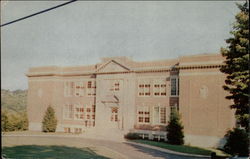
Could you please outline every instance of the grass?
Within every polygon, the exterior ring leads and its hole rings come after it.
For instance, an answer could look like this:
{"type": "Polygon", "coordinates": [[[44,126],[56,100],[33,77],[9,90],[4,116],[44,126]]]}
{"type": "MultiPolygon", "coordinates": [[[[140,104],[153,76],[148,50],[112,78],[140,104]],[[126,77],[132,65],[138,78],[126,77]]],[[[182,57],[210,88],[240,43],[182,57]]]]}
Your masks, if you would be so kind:
{"type": "Polygon", "coordinates": [[[29,145],[24,145],[20,146],[8,147],[3,147],[2,150],[2,155],[7,158],[24,159],[67,159],[71,158],[84,159],[108,159],[105,157],[101,156],[97,154],[92,150],[88,148],[79,148],[63,146],[47,146],[29,145]]]}
{"type": "MultiPolygon", "coordinates": [[[[215,152],[215,151],[214,151],[210,149],[208,149],[196,147],[185,145],[173,145],[162,142],[151,141],[147,140],[130,140],[138,143],[140,143],[150,145],[162,148],[167,149],[178,152],[186,153],[191,154],[203,155],[210,156],[212,152],[215,152]]],[[[221,153],[219,154],[222,156],[226,156],[225,154],[221,153]]],[[[216,149],[216,154],[218,154],[219,151],[217,150],[216,149]]]]}

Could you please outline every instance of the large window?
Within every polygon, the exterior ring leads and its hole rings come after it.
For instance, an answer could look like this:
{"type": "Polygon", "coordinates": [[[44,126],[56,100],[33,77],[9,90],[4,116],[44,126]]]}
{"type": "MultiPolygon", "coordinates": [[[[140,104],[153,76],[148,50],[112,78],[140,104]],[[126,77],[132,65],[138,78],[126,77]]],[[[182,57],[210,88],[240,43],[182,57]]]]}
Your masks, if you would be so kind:
{"type": "Polygon", "coordinates": [[[95,96],[96,94],[96,81],[88,81],[87,84],[87,95],[90,96],[95,96]]]}
{"type": "Polygon", "coordinates": [[[93,104],[86,104],[85,106],[82,104],[78,103],[76,104],[67,104],[64,106],[63,113],[63,119],[74,120],[82,120],[84,125],[87,127],[95,126],[95,105],[93,104]]]}
{"type": "Polygon", "coordinates": [[[72,104],[66,104],[64,107],[63,111],[63,115],[64,119],[73,119],[74,117],[74,109],[72,104]]]}
{"type": "Polygon", "coordinates": [[[86,107],[85,111],[86,109],[85,114],[85,126],[88,127],[95,126],[95,106],[94,104],[90,105],[92,104],[88,105],[86,105],[86,107]]]}
{"type": "Polygon", "coordinates": [[[166,81],[162,80],[158,80],[154,81],[154,96],[166,96],[167,89],[166,88],[166,81]]]}
{"type": "Polygon", "coordinates": [[[84,96],[84,86],[83,82],[75,82],[75,96],[79,96],[80,97],[84,96]]]}
{"type": "Polygon", "coordinates": [[[159,106],[155,106],[157,107],[154,107],[153,117],[154,121],[154,124],[166,124],[166,107],[159,106]]]}
{"type": "Polygon", "coordinates": [[[179,94],[179,81],[178,77],[172,77],[170,78],[171,82],[171,96],[178,96],[179,94]]]}
{"type": "Polygon", "coordinates": [[[139,106],[138,109],[137,113],[138,119],[138,123],[150,123],[150,114],[149,107],[145,106],[139,106]]]}
{"type": "Polygon", "coordinates": [[[138,88],[138,95],[141,96],[150,96],[150,82],[148,81],[139,81],[138,88]]]}
{"type": "Polygon", "coordinates": [[[74,94],[74,82],[66,81],[64,84],[64,96],[68,97],[69,96],[73,96],[74,94]]]}
{"type": "Polygon", "coordinates": [[[74,109],[74,119],[79,120],[83,120],[84,118],[84,109],[83,105],[77,104],[73,105],[75,106],[74,109]]]}

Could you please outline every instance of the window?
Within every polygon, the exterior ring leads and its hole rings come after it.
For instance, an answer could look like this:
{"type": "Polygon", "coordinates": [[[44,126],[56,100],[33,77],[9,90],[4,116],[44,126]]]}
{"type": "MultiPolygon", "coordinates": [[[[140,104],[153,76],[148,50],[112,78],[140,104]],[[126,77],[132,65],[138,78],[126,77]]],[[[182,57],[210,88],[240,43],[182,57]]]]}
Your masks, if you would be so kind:
{"type": "Polygon", "coordinates": [[[159,112],[159,107],[154,107],[154,111],[153,115],[154,119],[153,117],[154,121],[154,124],[159,124],[160,115],[159,112]]]}
{"type": "Polygon", "coordinates": [[[150,82],[148,81],[139,81],[138,90],[138,95],[141,96],[150,96],[150,82]]]}
{"type": "Polygon", "coordinates": [[[166,96],[167,89],[166,88],[166,82],[163,80],[158,80],[154,82],[154,96],[166,96]]]}
{"type": "Polygon", "coordinates": [[[117,107],[113,107],[112,109],[111,107],[111,121],[117,122],[118,120],[118,108],[117,107]]]}
{"type": "Polygon", "coordinates": [[[161,124],[165,124],[166,122],[166,107],[160,107],[160,122],[161,124]]]}
{"type": "Polygon", "coordinates": [[[87,95],[90,96],[95,96],[96,94],[96,81],[88,81],[87,84],[87,95]]]}
{"type": "Polygon", "coordinates": [[[170,106],[170,112],[172,116],[174,112],[178,111],[177,106],[177,105],[173,106],[170,106]]]}
{"type": "Polygon", "coordinates": [[[75,96],[79,96],[80,97],[84,96],[84,87],[83,82],[75,82],[75,96]]]}
{"type": "Polygon", "coordinates": [[[66,133],[70,133],[71,131],[72,130],[68,127],[64,127],[64,132],[66,133]]]}
{"type": "Polygon", "coordinates": [[[157,106],[155,107],[154,108],[153,118],[154,116],[153,120],[154,118],[154,124],[165,124],[166,122],[166,107],[164,107],[157,106]]]}
{"type": "Polygon", "coordinates": [[[170,78],[171,82],[171,96],[178,96],[179,94],[179,81],[177,77],[172,77],[170,78]]]}
{"type": "Polygon", "coordinates": [[[74,112],[73,105],[71,104],[66,104],[64,107],[63,112],[64,116],[63,114],[64,119],[72,119],[75,117],[73,116],[74,112]]]}
{"type": "Polygon", "coordinates": [[[74,133],[82,133],[82,128],[75,128],[74,131],[74,133]]]}
{"type": "Polygon", "coordinates": [[[86,108],[85,115],[85,126],[88,127],[94,126],[95,118],[95,105],[93,104],[89,104],[91,105],[86,105],[86,106],[85,110],[86,108]]]}
{"type": "Polygon", "coordinates": [[[95,113],[95,105],[92,105],[92,112],[95,113]]]}
{"type": "Polygon", "coordinates": [[[64,96],[69,97],[69,96],[73,96],[74,94],[74,82],[70,82],[68,81],[64,83],[64,96]]]}
{"type": "Polygon", "coordinates": [[[75,110],[74,113],[74,119],[79,120],[83,120],[84,118],[84,107],[79,104],[76,104],[74,110],[75,110]]]}
{"type": "Polygon", "coordinates": [[[94,126],[93,122],[89,120],[85,120],[85,127],[89,127],[94,126]]]}
{"type": "Polygon", "coordinates": [[[138,123],[149,123],[150,121],[150,112],[148,107],[144,106],[140,106],[139,108],[138,106],[138,113],[137,111],[138,117],[138,123]]]}
{"type": "Polygon", "coordinates": [[[119,91],[120,89],[120,81],[116,80],[114,82],[113,80],[111,86],[110,90],[113,91],[119,91]]]}

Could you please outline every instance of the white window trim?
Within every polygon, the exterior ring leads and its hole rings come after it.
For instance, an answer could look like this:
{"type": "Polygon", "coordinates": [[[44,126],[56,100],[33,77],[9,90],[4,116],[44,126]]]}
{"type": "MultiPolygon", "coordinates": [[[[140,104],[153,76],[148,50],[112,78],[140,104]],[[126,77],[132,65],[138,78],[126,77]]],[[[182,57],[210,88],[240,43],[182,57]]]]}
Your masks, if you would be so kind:
{"type": "Polygon", "coordinates": [[[87,80],[86,87],[86,93],[87,97],[95,97],[96,95],[96,80],[94,80],[90,79],[92,80],[87,80]],[[88,88],[88,82],[91,81],[91,88],[88,88]],[[90,92],[92,92],[93,89],[95,91],[95,95],[94,95],[90,92]],[[95,88],[92,87],[92,83],[94,83],[95,88]],[[91,93],[90,95],[88,94],[91,93]]]}
{"type": "Polygon", "coordinates": [[[92,112],[92,105],[95,105],[91,103],[90,104],[86,104],[85,107],[85,112],[84,110],[85,116],[84,122],[85,121],[87,120],[88,121],[94,121],[96,120],[92,119],[92,115],[94,115],[96,114],[92,112]],[[90,119],[87,119],[87,115],[90,115],[90,119]],[[90,112],[87,112],[88,107],[90,110],[90,112]]]}
{"type": "MultiPolygon", "coordinates": [[[[64,103],[63,114],[63,120],[74,120],[74,105],[73,104],[67,103],[65,105],[64,103]],[[72,105],[73,109],[73,113],[72,111],[73,115],[73,118],[71,118],[65,117],[65,107],[67,106],[69,108],[69,105],[72,105]]],[[[68,115],[70,113],[69,109],[66,111],[68,111],[68,115]]]]}
{"type": "Polygon", "coordinates": [[[83,97],[85,95],[84,82],[82,81],[75,81],[74,84],[74,96],[77,97],[83,97]],[[80,89],[79,89],[75,87],[80,86],[80,89]],[[76,95],[76,94],[78,90],[79,95],[76,95]],[[82,91],[82,87],[83,87],[83,91],[82,91]],[[82,96],[81,94],[81,90],[82,92],[82,96]]]}
{"type": "Polygon", "coordinates": [[[137,88],[137,93],[138,97],[151,97],[152,93],[151,86],[152,86],[151,81],[150,79],[140,79],[139,81],[138,79],[137,88]],[[148,84],[150,85],[149,89],[150,91],[149,90],[150,95],[145,95],[145,85],[149,85],[148,84]],[[144,89],[143,87],[144,91],[143,89],[144,95],[140,95],[140,90],[138,89],[140,89],[139,85],[142,85],[140,84],[144,85],[144,89]]]}
{"type": "Polygon", "coordinates": [[[150,107],[149,106],[145,106],[144,103],[142,106],[138,106],[137,109],[137,120],[136,120],[138,125],[143,125],[141,124],[146,125],[150,125],[152,123],[151,120],[151,114],[150,107]],[[143,112],[145,112],[147,110],[149,113],[149,122],[145,122],[145,114],[143,114],[143,122],[139,122],[139,116],[140,118],[139,111],[140,109],[138,108],[142,108],[143,112]]]}
{"type": "Polygon", "coordinates": [[[153,97],[166,97],[167,95],[167,91],[168,93],[167,89],[167,82],[163,79],[157,79],[159,80],[154,80],[153,85],[153,97]],[[159,95],[155,95],[155,89],[156,91],[155,86],[155,84],[159,84],[161,86],[159,86],[160,92],[159,91],[160,94],[159,95]],[[163,87],[162,89],[161,85],[164,84],[166,85],[165,90],[166,88],[166,95],[161,95],[161,94],[163,87]]]}
{"type": "Polygon", "coordinates": [[[170,90],[169,94],[170,92],[170,97],[179,97],[179,93],[178,95],[179,90],[179,86],[178,85],[179,81],[179,77],[177,76],[171,76],[170,79],[170,89],[168,90],[170,90]],[[176,79],[176,95],[172,95],[171,92],[172,86],[171,79],[176,79]]]}
{"type": "Polygon", "coordinates": [[[73,116],[74,120],[81,121],[85,120],[85,110],[84,113],[83,111],[84,119],[79,119],[81,118],[77,119],[75,116],[76,113],[79,115],[83,113],[80,112],[75,112],[77,111],[74,109],[79,108],[84,108],[84,105],[80,104],[81,103],[77,103],[73,105],[73,108],[74,112],[73,110],[74,118],[73,116]]]}
{"type": "Polygon", "coordinates": [[[166,106],[163,106],[159,104],[158,105],[153,107],[153,121],[153,125],[166,125],[167,123],[167,111],[166,106]],[[161,123],[161,108],[165,108],[165,119],[166,117],[165,121],[166,119],[165,123],[161,123]],[[158,107],[159,109],[159,113],[158,111],[159,114],[158,119],[159,117],[158,121],[160,122],[156,122],[155,120],[155,116],[154,115],[155,115],[154,111],[156,110],[154,109],[158,107]]]}
{"type": "Polygon", "coordinates": [[[111,86],[111,88],[109,88],[109,91],[112,92],[117,92],[121,91],[121,88],[122,80],[118,79],[112,79],[108,82],[112,83],[110,84],[111,86]],[[115,83],[118,83],[119,84],[119,88],[118,86],[119,90],[115,90],[115,83]]]}

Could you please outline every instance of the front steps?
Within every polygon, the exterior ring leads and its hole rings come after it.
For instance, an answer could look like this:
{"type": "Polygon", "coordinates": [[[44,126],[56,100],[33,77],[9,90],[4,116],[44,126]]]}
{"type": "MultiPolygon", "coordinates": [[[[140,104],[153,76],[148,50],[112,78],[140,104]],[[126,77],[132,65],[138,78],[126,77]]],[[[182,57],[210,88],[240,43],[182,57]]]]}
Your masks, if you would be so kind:
{"type": "Polygon", "coordinates": [[[82,133],[80,136],[88,138],[99,139],[106,140],[117,141],[121,142],[125,141],[124,138],[124,134],[125,132],[121,130],[117,129],[102,129],[93,128],[89,129],[82,133]]]}

